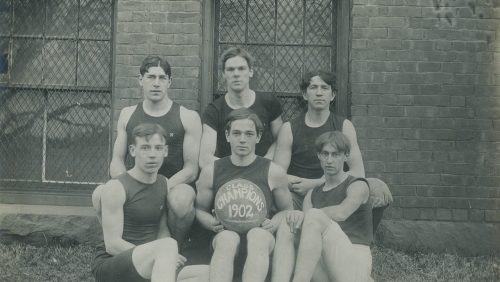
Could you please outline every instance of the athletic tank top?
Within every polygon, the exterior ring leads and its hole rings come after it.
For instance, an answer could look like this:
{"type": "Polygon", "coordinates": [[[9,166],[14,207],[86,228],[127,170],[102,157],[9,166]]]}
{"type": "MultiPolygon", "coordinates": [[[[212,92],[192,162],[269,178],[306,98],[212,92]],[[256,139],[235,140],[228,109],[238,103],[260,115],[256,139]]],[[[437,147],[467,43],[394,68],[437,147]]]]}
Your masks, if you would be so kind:
{"type": "Polygon", "coordinates": [[[236,166],[231,161],[230,156],[216,160],[214,163],[213,182],[214,195],[216,195],[218,189],[230,180],[239,179],[244,179],[252,182],[261,189],[265,197],[267,209],[267,217],[269,217],[273,208],[273,202],[272,193],[268,183],[269,169],[271,161],[257,155],[256,158],[249,166],[236,166]]]}
{"type": "Polygon", "coordinates": [[[319,127],[310,127],[305,124],[305,112],[290,122],[293,138],[291,160],[287,173],[295,176],[314,179],[319,178],[324,174],[317,156],[315,146],[315,140],[323,133],[336,130],[342,131],[343,125],[345,118],[334,114],[331,111],[329,116],[325,123],[319,127]]]}
{"type": "MultiPolygon", "coordinates": [[[[143,104],[142,102],[137,105],[126,126],[127,140],[131,139],[133,129],[140,123],[155,123],[161,125],[165,130],[167,134],[168,155],[164,160],[162,166],[159,171],[159,174],[163,175],[169,178],[182,169],[184,164],[183,157],[183,146],[185,131],[180,116],[180,105],[174,102],[173,103],[170,109],[165,115],[158,117],[151,116],[145,113],[143,108],[143,104]]],[[[127,148],[126,161],[126,168],[129,169],[133,167],[134,163],[134,159],[129,154],[127,148]]]]}
{"type": "MultiPolygon", "coordinates": [[[[363,204],[343,222],[337,222],[353,244],[357,244],[370,245],[373,239],[372,214],[372,208],[367,200],[367,203],[363,204]]],[[[359,181],[363,181],[368,184],[367,180],[363,178],[359,178],[349,175],[347,179],[336,187],[328,191],[323,191],[324,184],[313,189],[311,196],[312,207],[320,209],[321,208],[335,205],[339,205],[347,196],[347,189],[352,182],[359,181]]]]}

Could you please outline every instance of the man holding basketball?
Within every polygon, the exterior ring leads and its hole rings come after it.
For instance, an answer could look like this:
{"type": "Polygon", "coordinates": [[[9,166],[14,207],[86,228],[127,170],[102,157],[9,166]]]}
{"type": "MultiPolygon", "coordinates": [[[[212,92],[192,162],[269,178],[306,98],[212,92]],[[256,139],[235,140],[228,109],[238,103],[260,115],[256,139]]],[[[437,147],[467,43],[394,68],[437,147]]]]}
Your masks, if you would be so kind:
{"type": "Polygon", "coordinates": [[[92,272],[96,281],[110,282],[161,281],[204,281],[209,269],[205,266],[189,266],[182,268],[187,259],[178,254],[178,246],[176,240],[170,238],[170,231],[167,226],[167,208],[165,203],[168,193],[168,182],[164,176],[158,175],[158,171],[167,153],[165,130],[157,124],[140,124],[133,129],[131,143],[129,148],[131,156],[135,159],[134,167],[97,188],[101,190],[100,198],[92,198],[94,207],[102,224],[103,236],[103,244],[98,245],[97,254],[92,264],[92,272]]]}
{"type": "Polygon", "coordinates": [[[247,253],[242,275],[242,281],[256,282],[265,280],[269,266],[269,255],[273,252],[275,240],[273,235],[281,221],[284,212],[279,212],[273,216],[273,201],[277,211],[291,210],[293,206],[287,184],[286,174],[282,168],[276,165],[269,160],[255,154],[255,146],[261,138],[263,127],[261,122],[255,113],[248,109],[244,108],[232,111],[226,124],[226,139],[231,145],[231,155],[218,160],[202,169],[200,176],[197,182],[196,216],[203,227],[217,233],[212,242],[214,252],[211,260],[210,271],[210,281],[219,282],[232,281],[234,270],[234,262],[237,255],[245,259],[244,254],[247,253]],[[266,207],[266,217],[258,227],[253,227],[246,233],[239,234],[249,220],[255,223],[255,214],[263,205],[266,207]],[[228,210],[221,208],[216,217],[211,212],[214,207],[214,199],[218,210],[220,202],[223,207],[227,201],[228,210]],[[242,197],[251,200],[245,202],[237,199],[242,197]],[[253,194],[252,189],[259,189],[258,193],[253,194]],[[264,199],[258,199],[257,195],[263,195],[264,199]],[[231,193],[231,188],[240,190],[231,193]],[[253,213],[249,214],[250,209],[253,213]],[[240,209],[243,204],[244,208],[240,209]]]}
{"type": "MultiPolygon", "coordinates": [[[[195,191],[189,184],[195,181],[199,171],[198,165],[199,149],[201,134],[201,121],[197,112],[189,110],[173,101],[168,97],[168,90],[172,82],[171,67],[167,60],[158,56],[148,56],[143,61],[140,67],[139,81],[144,99],[139,104],[123,108],[120,113],[117,124],[117,134],[113,149],[112,159],[110,165],[110,175],[113,179],[133,166],[133,160],[128,153],[128,148],[133,128],[140,123],[156,123],[164,128],[169,138],[168,142],[169,154],[165,159],[159,173],[169,179],[169,189],[167,204],[169,208],[168,223],[173,237],[180,241],[184,239],[194,219],[194,207],[195,191]]],[[[98,198],[101,191],[97,189],[94,196],[98,198]]]]}
{"type": "Polygon", "coordinates": [[[303,205],[303,211],[290,211],[282,222],[278,231],[277,240],[273,261],[279,262],[280,268],[273,268],[273,282],[288,282],[293,275],[293,282],[326,281],[348,281],[359,282],[374,281],[371,277],[372,261],[370,246],[373,238],[372,209],[369,200],[369,187],[366,179],[350,175],[342,169],[350,154],[350,142],[346,135],[339,131],[332,131],[321,134],[315,141],[316,155],[324,172],[325,183],[307,192],[303,205]],[[300,237],[296,263],[295,261],[294,236],[300,237]]]}

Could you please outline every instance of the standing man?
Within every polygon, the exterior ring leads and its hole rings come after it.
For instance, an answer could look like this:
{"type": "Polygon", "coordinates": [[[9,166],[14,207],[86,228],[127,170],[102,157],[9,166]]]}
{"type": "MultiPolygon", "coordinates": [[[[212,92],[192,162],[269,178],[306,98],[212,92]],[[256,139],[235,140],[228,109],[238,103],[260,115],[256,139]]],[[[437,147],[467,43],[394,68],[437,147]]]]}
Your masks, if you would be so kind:
{"type": "Polygon", "coordinates": [[[272,159],[274,152],[274,148],[273,143],[276,139],[279,130],[283,122],[281,117],[282,111],[281,105],[278,99],[272,95],[264,93],[257,93],[249,88],[249,82],[253,75],[253,67],[254,59],[247,51],[241,48],[231,47],[224,52],[221,56],[221,63],[223,75],[227,86],[227,93],[223,96],[217,99],[208,105],[203,114],[203,132],[201,144],[201,150],[199,163],[201,168],[212,163],[216,159],[228,156],[232,153],[229,145],[226,141],[225,132],[225,126],[227,117],[232,110],[242,108],[248,108],[255,112],[263,124],[264,128],[260,141],[256,147],[256,155],[263,156],[272,159]]]}
{"type": "Polygon", "coordinates": [[[286,174],[282,168],[274,164],[270,160],[256,155],[255,150],[256,145],[261,139],[263,126],[257,115],[245,107],[234,111],[229,115],[227,124],[225,137],[231,148],[231,155],[218,160],[202,169],[197,185],[198,192],[196,202],[196,210],[197,218],[203,227],[217,233],[212,242],[214,252],[211,260],[210,271],[210,282],[230,282],[233,278],[235,257],[237,256],[245,261],[242,276],[242,281],[257,282],[265,280],[269,266],[269,256],[273,250],[275,241],[273,234],[281,222],[283,213],[272,214],[273,201],[278,211],[290,210],[293,208],[290,193],[287,187],[286,174]],[[234,179],[241,179],[252,182],[254,187],[259,187],[265,196],[268,214],[261,226],[252,228],[245,234],[240,235],[234,231],[226,230],[217,217],[210,212],[214,206],[214,198],[220,187],[234,179]]]}
{"type": "MultiPolygon", "coordinates": [[[[291,121],[284,123],[279,133],[274,160],[278,164],[287,170],[290,190],[291,190],[295,208],[301,210],[305,194],[312,189],[324,183],[323,173],[314,148],[314,141],[323,133],[336,130],[341,131],[348,139],[351,145],[349,157],[346,162],[350,174],[360,177],[366,177],[361,153],[357,141],[356,131],[351,121],[330,111],[330,103],[334,100],[336,93],[336,77],[332,72],[316,71],[307,73],[300,84],[303,96],[307,103],[307,111],[291,121]]],[[[369,179],[371,190],[371,200],[373,207],[377,208],[374,212],[374,223],[375,229],[381,219],[383,211],[392,201],[392,196],[386,184],[377,179],[369,179]]]]}
{"type": "Polygon", "coordinates": [[[167,137],[163,128],[157,124],[140,124],[133,129],[131,143],[129,147],[131,156],[136,160],[133,168],[102,185],[97,188],[101,191],[99,198],[92,199],[103,229],[104,242],[98,246],[97,255],[92,264],[92,272],[96,280],[109,282],[140,281],[204,281],[208,273],[208,266],[188,266],[183,268],[186,259],[178,254],[177,242],[170,237],[170,232],[167,226],[165,201],[169,192],[167,188],[168,182],[164,176],[158,175],[158,171],[167,153],[166,141],[167,137]]]}
{"type": "Polygon", "coordinates": [[[374,281],[371,277],[372,261],[370,246],[373,238],[372,225],[372,210],[369,200],[369,189],[367,180],[346,173],[343,168],[350,155],[350,142],[346,135],[337,130],[320,135],[315,143],[317,157],[324,172],[325,183],[307,192],[303,206],[303,212],[297,211],[289,212],[279,228],[273,261],[281,266],[273,269],[273,282],[289,281],[294,270],[293,282],[326,281],[346,281],[361,282],[374,281]],[[295,264],[294,236],[300,235],[300,240],[296,262],[295,264]]]}
{"type": "Polygon", "coordinates": [[[192,224],[195,214],[194,210],[195,190],[188,184],[195,181],[199,170],[198,163],[201,132],[201,122],[198,114],[181,106],[170,99],[167,92],[172,82],[171,67],[165,59],[157,56],[149,56],[141,63],[139,81],[144,98],[142,102],[133,106],[125,107],[120,114],[117,126],[117,136],[114,146],[112,160],[110,166],[110,174],[113,179],[126,171],[127,148],[130,141],[133,128],[140,123],[155,123],[160,125],[166,130],[168,137],[168,145],[170,154],[166,157],[159,171],[160,174],[169,178],[169,191],[167,201],[169,210],[168,217],[169,227],[175,239],[182,241],[192,224]]]}

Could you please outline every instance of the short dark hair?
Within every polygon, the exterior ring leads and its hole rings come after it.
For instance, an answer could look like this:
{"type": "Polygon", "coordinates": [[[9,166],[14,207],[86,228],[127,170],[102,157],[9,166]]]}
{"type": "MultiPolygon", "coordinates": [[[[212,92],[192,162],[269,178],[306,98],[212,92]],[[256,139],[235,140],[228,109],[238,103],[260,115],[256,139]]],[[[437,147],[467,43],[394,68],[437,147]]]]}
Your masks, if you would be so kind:
{"type": "Polygon", "coordinates": [[[333,91],[337,91],[336,76],[334,73],[328,71],[316,70],[317,71],[312,71],[307,73],[304,75],[300,84],[300,88],[304,93],[309,86],[313,77],[318,76],[326,83],[331,87],[333,91]]]}
{"type": "Polygon", "coordinates": [[[242,48],[238,47],[230,47],[223,52],[221,56],[220,62],[223,73],[225,69],[225,65],[226,61],[232,58],[237,56],[241,57],[245,59],[250,70],[252,68],[255,60],[251,54],[246,50],[242,48]]]}
{"type": "Polygon", "coordinates": [[[159,67],[163,69],[166,75],[170,78],[171,78],[171,67],[167,60],[162,58],[158,56],[154,56],[150,55],[145,58],[142,63],[140,67],[140,74],[143,75],[147,72],[148,72],[149,68],[154,67],[159,67]]]}
{"type": "Polygon", "coordinates": [[[136,138],[140,137],[140,138],[144,137],[148,141],[153,135],[157,134],[161,136],[165,142],[166,145],[167,141],[167,136],[166,132],[163,127],[158,124],[150,123],[141,123],[136,126],[133,129],[132,133],[130,137],[130,140],[128,140],[129,145],[136,144],[136,138]]]}
{"type": "Polygon", "coordinates": [[[231,126],[232,122],[238,120],[248,119],[254,122],[258,137],[259,135],[260,137],[262,133],[264,128],[262,123],[260,119],[255,112],[247,108],[239,108],[241,109],[236,109],[230,112],[226,119],[225,131],[229,133],[231,126]]]}
{"type": "Polygon", "coordinates": [[[338,152],[344,152],[347,156],[350,152],[351,145],[349,140],[346,135],[339,131],[331,131],[321,134],[315,141],[315,148],[317,153],[320,153],[325,145],[329,144],[336,148],[338,152]]]}

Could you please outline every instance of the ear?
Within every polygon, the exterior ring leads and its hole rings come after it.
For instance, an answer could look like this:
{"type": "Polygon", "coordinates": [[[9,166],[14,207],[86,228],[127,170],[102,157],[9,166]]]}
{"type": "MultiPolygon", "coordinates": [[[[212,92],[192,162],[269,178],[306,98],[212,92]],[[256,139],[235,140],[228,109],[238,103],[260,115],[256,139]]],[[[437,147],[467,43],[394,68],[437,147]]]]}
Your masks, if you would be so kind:
{"type": "Polygon", "coordinates": [[[302,95],[302,96],[305,101],[309,100],[307,98],[306,91],[308,90],[304,91],[303,90],[302,95]]]}
{"type": "Polygon", "coordinates": [[[164,148],[164,157],[165,159],[168,155],[168,146],[167,144],[164,148]]]}
{"type": "Polygon", "coordinates": [[[262,135],[262,133],[258,134],[257,133],[256,143],[259,143],[261,139],[262,135]]]}
{"type": "Polygon", "coordinates": [[[138,78],[139,80],[139,84],[142,88],[143,84],[143,75],[139,74],[138,78]]]}
{"type": "Polygon", "coordinates": [[[254,73],[253,70],[253,68],[250,68],[249,71],[249,77],[252,78],[254,73]]]}
{"type": "Polygon", "coordinates": [[[134,144],[130,144],[132,145],[129,145],[129,152],[132,157],[135,157],[136,156],[135,152],[135,148],[136,149],[134,144]]]}
{"type": "Polygon", "coordinates": [[[229,142],[229,133],[226,129],[225,131],[226,141],[229,142]]]}
{"type": "Polygon", "coordinates": [[[167,82],[167,86],[166,87],[167,89],[170,88],[172,81],[172,79],[169,75],[167,82]]]}
{"type": "Polygon", "coordinates": [[[332,91],[332,97],[330,101],[331,102],[335,99],[336,95],[336,93],[333,89],[332,91]]]}

